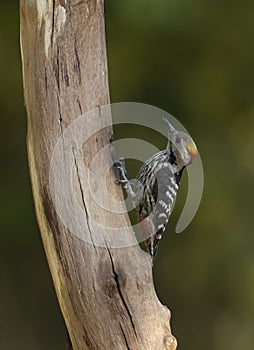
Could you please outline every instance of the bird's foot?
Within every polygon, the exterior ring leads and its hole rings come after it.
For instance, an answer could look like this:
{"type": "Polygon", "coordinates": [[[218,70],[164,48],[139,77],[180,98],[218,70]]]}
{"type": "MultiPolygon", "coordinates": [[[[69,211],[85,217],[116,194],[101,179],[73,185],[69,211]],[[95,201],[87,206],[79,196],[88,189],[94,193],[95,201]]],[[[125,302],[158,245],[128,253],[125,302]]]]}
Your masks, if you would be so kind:
{"type": "Polygon", "coordinates": [[[115,167],[119,170],[119,178],[115,180],[115,183],[119,185],[122,185],[123,188],[126,189],[127,193],[131,195],[132,198],[136,197],[135,196],[135,194],[133,190],[131,182],[129,181],[127,172],[125,164],[125,159],[122,157],[114,163],[115,167]]]}

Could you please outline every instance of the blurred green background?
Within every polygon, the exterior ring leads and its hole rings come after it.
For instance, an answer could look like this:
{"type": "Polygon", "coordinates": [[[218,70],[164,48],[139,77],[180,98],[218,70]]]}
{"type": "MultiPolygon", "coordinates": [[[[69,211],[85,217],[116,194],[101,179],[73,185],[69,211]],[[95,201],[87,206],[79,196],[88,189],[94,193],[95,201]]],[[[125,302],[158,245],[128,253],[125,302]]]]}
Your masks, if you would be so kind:
{"type": "MultiPolygon", "coordinates": [[[[111,97],[112,102],[126,101],[141,102],[157,106],[171,113],[185,125],[197,143],[203,162],[205,177],[204,195],[198,214],[185,232],[179,235],[175,234],[174,230],[184,197],[185,181],[174,213],[160,248],[155,267],[155,283],[160,300],[169,306],[173,314],[172,323],[173,332],[179,341],[179,350],[254,350],[254,235],[253,231],[254,211],[254,98],[254,2],[249,0],[195,0],[191,1],[161,0],[132,0],[126,1],[106,0],[106,21],[111,97]]],[[[19,24],[18,1],[2,1],[0,3],[0,99],[1,129],[0,148],[2,164],[1,177],[1,197],[0,274],[1,278],[0,299],[0,349],[59,350],[65,349],[65,328],[56,300],[35,219],[28,172],[25,141],[26,131],[26,118],[23,101],[19,44],[19,24]]],[[[119,130],[121,137],[132,137],[132,129],[119,130]]],[[[149,134],[145,131],[143,137],[150,141],[149,134]]],[[[154,141],[157,146],[160,142],[159,135],[154,141]]]]}

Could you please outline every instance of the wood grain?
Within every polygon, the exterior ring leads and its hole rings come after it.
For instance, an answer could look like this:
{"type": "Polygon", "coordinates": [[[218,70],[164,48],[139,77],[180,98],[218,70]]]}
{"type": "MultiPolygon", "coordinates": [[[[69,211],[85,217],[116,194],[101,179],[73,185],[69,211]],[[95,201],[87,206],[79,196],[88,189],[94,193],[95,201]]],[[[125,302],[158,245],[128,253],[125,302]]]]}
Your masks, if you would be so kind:
{"type": "MultiPolygon", "coordinates": [[[[93,237],[100,234],[107,243],[106,231],[97,232],[90,223],[100,217],[104,225],[123,228],[130,247],[114,249],[107,245],[100,247],[95,244],[89,244],[73,233],[64,225],[57,212],[52,197],[49,179],[51,158],[57,142],[62,142],[63,148],[67,141],[65,130],[83,114],[94,109],[94,124],[98,127],[111,123],[110,111],[101,113],[99,107],[109,104],[109,93],[105,38],[103,0],[20,0],[21,49],[22,54],[24,89],[28,128],[27,141],[29,164],[36,212],[41,234],[58,299],[70,336],[73,348],[77,350],[93,349],[172,350],[176,348],[175,338],[171,335],[169,310],[159,302],[154,289],[150,256],[142,251],[138,245],[133,245],[133,234],[127,214],[117,214],[97,207],[91,197],[91,192],[86,182],[88,172],[92,159],[103,147],[111,144],[113,132],[111,125],[103,128],[90,138],[88,142],[79,149],[74,137],[72,161],[62,165],[73,169],[74,193],[86,214],[83,230],[85,235],[93,237]]],[[[114,173],[108,170],[114,159],[114,148],[108,146],[100,162],[100,171],[95,180],[99,183],[104,181],[107,173],[107,195],[119,201],[123,199],[121,190],[114,182],[114,173]]],[[[103,193],[102,201],[107,202],[109,198],[103,193]]]]}

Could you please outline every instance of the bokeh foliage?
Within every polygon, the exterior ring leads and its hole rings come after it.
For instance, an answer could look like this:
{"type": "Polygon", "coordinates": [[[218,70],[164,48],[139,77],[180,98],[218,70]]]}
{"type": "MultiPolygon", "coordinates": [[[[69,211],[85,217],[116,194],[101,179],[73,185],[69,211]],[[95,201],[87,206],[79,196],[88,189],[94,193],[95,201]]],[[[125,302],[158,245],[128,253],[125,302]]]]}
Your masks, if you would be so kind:
{"type": "MultiPolygon", "coordinates": [[[[254,159],[253,153],[254,145],[254,2],[249,0],[195,0],[191,2],[186,0],[132,0],[126,1],[106,0],[106,23],[111,96],[112,102],[135,101],[151,104],[162,108],[177,117],[188,129],[198,145],[204,166],[205,180],[204,196],[197,216],[185,232],[177,236],[174,231],[186,190],[186,178],[172,218],[160,248],[155,267],[156,288],[161,301],[171,308],[173,315],[173,332],[179,340],[179,350],[252,350],[254,346],[254,237],[253,227],[254,159]]],[[[0,301],[1,308],[0,327],[0,349],[10,350],[19,349],[33,350],[37,349],[58,350],[65,348],[65,331],[52,286],[34,214],[28,171],[25,143],[26,119],[23,102],[19,42],[18,1],[2,1],[0,5],[0,103],[2,130],[0,151],[2,163],[1,180],[1,204],[0,266],[1,276],[0,301]]],[[[136,131],[132,128],[119,128],[119,137],[132,137],[136,131]]],[[[138,130],[141,137],[151,141],[149,131],[138,130]]],[[[155,144],[164,147],[159,136],[153,135],[155,144]]]]}

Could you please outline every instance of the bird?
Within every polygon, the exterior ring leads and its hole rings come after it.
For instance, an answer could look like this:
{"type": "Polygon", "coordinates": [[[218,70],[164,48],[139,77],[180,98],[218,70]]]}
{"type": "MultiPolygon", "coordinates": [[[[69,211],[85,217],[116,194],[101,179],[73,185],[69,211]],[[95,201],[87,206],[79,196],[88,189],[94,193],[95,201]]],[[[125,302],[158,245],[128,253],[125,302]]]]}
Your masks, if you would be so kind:
{"type": "Polygon", "coordinates": [[[165,149],[156,153],[147,160],[140,169],[133,184],[129,180],[124,158],[120,158],[115,164],[119,171],[119,175],[120,179],[115,180],[117,184],[122,184],[131,198],[136,210],[137,221],[142,236],[146,244],[148,251],[153,259],[155,258],[159,243],[162,238],[173,209],[180,182],[184,169],[189,165],[193,163],[197,155],[197,148],[190,135],[182,131],[176,130],[174,126],[165,118],[163,118],[168,130],[168,142],[165,149]]]}

